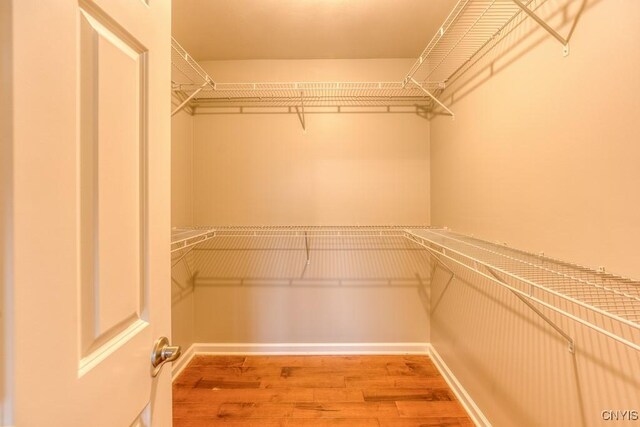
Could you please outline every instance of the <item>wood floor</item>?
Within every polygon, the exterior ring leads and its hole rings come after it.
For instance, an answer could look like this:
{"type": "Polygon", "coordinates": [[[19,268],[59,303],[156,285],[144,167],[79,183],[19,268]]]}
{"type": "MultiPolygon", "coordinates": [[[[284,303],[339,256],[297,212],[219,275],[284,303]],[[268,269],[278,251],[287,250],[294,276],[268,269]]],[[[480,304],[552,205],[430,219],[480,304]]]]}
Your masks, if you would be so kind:
{"type": "Polygon", "coordinates": [[[397,427],[420,426],[473,426],[465,411],[428,357],[422,356],[196,356],[173,384],[173,410],[175,427],[215,426],[252,426],[269,427],[302,426],[397,427]]]}

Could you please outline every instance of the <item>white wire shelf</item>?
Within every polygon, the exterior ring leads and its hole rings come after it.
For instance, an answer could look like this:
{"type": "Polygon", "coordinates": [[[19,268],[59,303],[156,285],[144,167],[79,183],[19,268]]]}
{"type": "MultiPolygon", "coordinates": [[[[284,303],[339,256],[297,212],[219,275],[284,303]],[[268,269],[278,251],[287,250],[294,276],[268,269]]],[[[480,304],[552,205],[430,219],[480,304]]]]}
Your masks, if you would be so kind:
{"type": "Polygon", "coordinates": [[[171,253],[179,255],[178,260],[182,259],[189,251],[198,245],[215,237],[221,238],[228,237],[265,237],[302,238],[306,240],[312,237],[340,238],[351,237],[399,237],[404,238],[406,228],[423,228],[423,226],[304,226],[218,226],[216,227],[191,227],[173,228],[171,235],[171,253]]]}
{"type": "Polygon", "coordinates": [[[485,54],[503,34],[509,33],[526,18],[530,17],[564,45],[564,55],[568,54],[568,42],[535,13],[548,0],[459,0],[451,12],[402,80],[398,82],[277,82],[227,83],[215,82],[176,40],[172,38],[172,63],[174,70],[171,89],[182,102],[172,113],[175,114],[187,105],[194,107],[235,107],[243,105],[265,107],[301,107],[304,116],[304,106],[412,106],[430,112],[438,107],[451,117],[454,113],[437,98],[442,92],[451,78],[465,72],[474,57],[485,54]]]}
{"type": "Polygon", "coordinates": [[[173,228],[171,231],[171,253],[192,247],[209,239],[215,236],[215,233],[211,230],[207,228],[173,228]]]}
{"type": "Polygon", "coordinates": [[[174,38],[172,38],[171,47],[171,63],[173,68],[172,79],[172,89],[179,90],[184,87],[193,87],[198,88],[207,83],[214,84],[214,80],[207,73],[198,63],[174,38]]]}
{"type": "Polygon", "coordinates": [[[426,248],[441,260],[446,258],[449,270],[454,265],[465,267],[533,302],[537,303],[639,351],[640,343],[636,341],[640,330],[640,282],[578,265],[492,243],[440,229],[407,230],[407,237],[426,248]]]}
{"type": "Polygon", "coordinates": [[[399,81],[393,82],[266,82],[228,83],[216,82],[206,72],[185,50],[176,40],[172,38],[172,90],[182,103],[173,111],[173,115],[187,105],[194,107],[228,107],[241,106],[264,107],[300,107],[304,115],[304,107],[369,106],[414,107],[429,111],[439,102],[433,97],[433,92],[444,89],[441,82],[426,82],[405,84],[399,81]]]}
{"type": "Polygon", "coordinates": [[[373,237],[387,236],[405,237],[405,229],[410,228],[425,228],[425,226],[417,226],[412,226],[213,226],[186,228],[172,228],[172,235],[171,248],[173,252],[201,243],[214,237],[333,237],[373,237]]]}
{"type": "Polygon", "coordinates": [[[465,268],[513,292],[518,296],[577,322],[640,352],[640,282],[600,271],[459,234],[443,229],[424,226],[399,226],[236,226],[181,228],[172,230],[171,252],[177,252],[186,249],[191,249],[204,242],[216,238],[212,243],[218,249],[231,245],[276,250],[279,246],[288,247],[295,243],[286,243],[291,237],[300,250],[306,250],[306,261],[310,262],[310,252],[313,248],[336,249],[346,242],[359,248],[403,248],[396,239],[407,239],[428,251],[434,261],[440,263],[453,275],[456,265],[465,268]],[[274,249],[268,245],[278,244],[274,249]],[[309,242],[314,239],[312,249],[309,242]]]}
{"type": "MultiPolygon", "coordinates": [[[[399,82],[275,82],[271,83],[218,83],[215,90],[207,88],[201,91],[195,98],[194,105],[210,105],[223,102],[228,103],[240,102],[252,104],[265,104],[272,103],[278,105],[288,104],[300,106],[303,104],[308,106],[345,104],[349,105],[367,103],[382,105],[390,104],[431,106],[433,100],[418,86],[414,84],[404,86],[399,82]]],[[[433,91],[441,86],[437,84],[426,84],[423,86],[433,91]]],[[[193,85],[184,89],[188,92],[196,89],[193,85]]]]}
{"type": "Polygon", "coordinates": [[[263,107],[297,107],[362,106],[406,106],[430,109],[434,106],[434,100],[424,89],[431,93],[443,88],[439,83],[425,83],[421,87],[412,83],[405,86],[399,82],[274,82],[270,83],[215,83],[215,89],[211,86],[200,89],[200,85],[186,84],[174,86],[187,97],[193,95],[191,103],[192,107],[227,107],[240,106],[263,107]]]}
{"type": "MultiPolygon", "coordinates": [[[[536,11],[546,0],[526,0],[522,1],[506,0],[459,0],[438,31],[430,41],[412,66],[404,80],[405,84],[413,80],[420,81],[438,81],[447,83],[449,79],[468,63],[475,55],[501,36],[504,30],[512,26],[536,11]]],[[[535,17],[537,21],[555,35],[558,35],[542,21],[535,17]]]]}

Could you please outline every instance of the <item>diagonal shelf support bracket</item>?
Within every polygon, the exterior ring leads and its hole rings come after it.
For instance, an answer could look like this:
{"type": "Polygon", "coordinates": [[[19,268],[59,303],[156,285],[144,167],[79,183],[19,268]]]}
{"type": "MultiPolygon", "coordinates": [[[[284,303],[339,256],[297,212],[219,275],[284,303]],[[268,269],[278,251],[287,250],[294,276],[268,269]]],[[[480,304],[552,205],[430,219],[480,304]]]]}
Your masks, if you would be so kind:
{"type": "MultiPolygon", "coordinates": [[[[575,344],[573,338],[569,335],[555,323],[528,300],[524,297],[518,293],[512,291],[512,293],[533,311],[537,315],[549,325],[560,335],[567,341],[568,345],[568,351],[573,354],[575,351],[575,344]]],[[[506,284],[504,281],[493,269],[486,267],[486,268],[490,275],[494,277],[498,281],[504,284],[506,284]]]]}
{"type": "Polygon", "coordinates": [[[306,120],[304,106],[304,93],[302,90],[300,93],[301,109],[301,111],[298,110],[298,107],[296,107],[296,111],[304,132],[306,132],[306,120]]]}
{"type": "Polygon", "coordinates": [[[432,99],[447,112],[448,112],[451,117],[455,119],[455,114],[443,103],[428,90],[421,84],[412,77],[411,76],[410,81],[413,83],[426,94],[432,99]]]}
{"type": "Polygon", "coordinates": [[[569,41],[561,35],[549,25],[525,4],[520,0],[512,0],[519,8],[535,21],[562,44],[563,48],[563,56],[569,56],[569,41]]]}
{"type": "Polygon", "coordinates": [[[184,108],[197,94],[207,86],[211,84],[210,83],[207,79],[204,84],[197,89],[182,102],[171,114],[172,117],[184,108]]]}
{"type": "Polygon", "coordinates": [[[307,232],[305,230],[304,234],[305,240],[306,258],[306,264],[309,265],[310,263],[310,250],[308,236],[307,232]]]}

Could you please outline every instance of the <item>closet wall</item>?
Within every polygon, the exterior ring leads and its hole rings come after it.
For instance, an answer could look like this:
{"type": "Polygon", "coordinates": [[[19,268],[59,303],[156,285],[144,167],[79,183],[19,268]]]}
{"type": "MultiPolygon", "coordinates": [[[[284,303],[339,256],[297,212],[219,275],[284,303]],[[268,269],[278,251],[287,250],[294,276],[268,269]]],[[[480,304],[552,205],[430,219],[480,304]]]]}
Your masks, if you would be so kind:
{"type": "MultiPolygon", "coordinates": [[[[262,110],[269,114],[251,114],[251,109],[203,112],[194,117],[194,224],[200,225],[344,225],[429,224],[429,122],[417,114],[373,113],[351,108],[348,112],[309,113],[318,110],[306,105],[306,133],[295,114],[281,114],[279,110],[262,110]]],[[[200,246],[194,252],[197,283],[195,290],[195,342],[222,343],[388,343],[427,342],[429,319],[418,290],[423,289],[429,271],[423,252],[400,239],[311,239],[311,263],[306,267],[304,240],[279,239],[227,239],[200,246]]],[[[218,81],[327,81],[338,80],[371,81],[397,80],[410,65],[412,60],[331,60],[227,61],[200,63],[218,81]]]]}
{"type": "MultiPolygon", "coordinates": [[[[296,114],[279,114],[283,110],[261,110],[272,114],[251,114],[252,109],[245,109],[243,114],[218,114],[212,109],[209,114],[195,116],[194,219],[197,224],[254,225],[343,225],[429,224],[429,122],[416,114],[386,114],[384,106],[378,109],[379,113],[362,114],[350,112],[332,113],[337,108],[325,109],[325,114],[312,114],[316,109],[307,104],[306,124],[308,130],[303,131],[296,114]]],[[[217,81],[378,81],[397,80],[412,63],[406,60],[262,60],[205,62],[201,64],[217,81]]],[[[359,109],[344,107],[345,112],[359,109]]]]}
{"type": "MultiPolygon", "coordinates": [[[[172,200],[171,207],[172,227],[185,227],[194,225],[193,220],[193,181],[192,177],[193,167],[193,118],[186,109],[172,117],[172,136],[171,193],[172,200]]],[[[176,264],[172,271],[172,342],[186,349],[194,342],[194,299],[193,288],[185,262],[190,262],[192,258],[189,254],[185,261],[176,264]]],[[[174,99],[173,108],[179,105],[179,101],[174,99]]]]}
{"type": "MultiPolygon", "coordinates": [[[[562,58],[560,44],[530,23],[507,42],[515,45],[508,50],[498,46],[496,54],[471,70],[464,82],[458,81],[447,99],[456,113],[456,121],[438,117],[431,124],[432,217],[434,225],[445,225],[461,232],[594,267],[605,265],[609,271],[640,278],[640,262],[637,245],[640,238],[640,146],[638,142],[638,112],[640,108],[640,2],[624,0],[587,1],[571,43],[571,56],[562,58]]],[[[432,318],[432,343],[494,425],[598,425],[603,422],[600,410],[637,407],[640,397],[640,362],[638,354],[560,318],[552,317],[575,338],[577,350],[574,357],[558,334],[512,295],[474,277],[462,275],[468,281],[456,280],[449,286],[432,318]]],[[[440,295],[446,275],[438,272],[431,292],[440,295]]],[[[562,34],[569,32],[569,25],[563,26],[562,34]]]]}

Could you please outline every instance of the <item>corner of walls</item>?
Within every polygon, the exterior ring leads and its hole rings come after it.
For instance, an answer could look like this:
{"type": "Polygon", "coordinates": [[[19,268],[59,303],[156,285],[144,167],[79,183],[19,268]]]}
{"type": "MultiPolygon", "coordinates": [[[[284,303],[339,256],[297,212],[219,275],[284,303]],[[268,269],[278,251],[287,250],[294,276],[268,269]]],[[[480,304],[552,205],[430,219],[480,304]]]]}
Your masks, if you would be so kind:
{"type": "MultiPolygon", "coordinates": [[[[171,122],[172,168],[171,166],[172,227],[184,227],[193,226],[193,116],[188,109],[184,109],[172,117],[171,122]]],[[[175,345],[179,345],[184,349],[190,348],[194,341],[195,318],[192,256],[189,254],[172,268],[171,274],[172,278],[171,288],[172,300],[172,340],[175,345]]]]}

